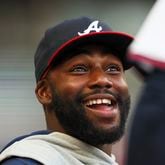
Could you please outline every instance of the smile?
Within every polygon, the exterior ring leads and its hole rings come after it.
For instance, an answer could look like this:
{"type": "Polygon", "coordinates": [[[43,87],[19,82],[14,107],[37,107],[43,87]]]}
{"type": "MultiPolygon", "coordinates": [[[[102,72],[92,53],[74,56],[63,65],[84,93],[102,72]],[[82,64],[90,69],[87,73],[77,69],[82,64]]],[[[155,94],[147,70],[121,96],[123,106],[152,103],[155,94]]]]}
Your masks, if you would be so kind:
{"type": "Polygon", "coordinates": [[[117,101],[115,97],[111,95],[107,94],[94,94],[96,95],[91,95],[87,97],[84,101],[84,105],[88,108],[92,110],[103,111],[108,111],[113,110],[117,108],[117,101]]]}
{"type": "Polygon", "coordinates": [[[115,120],[118,115],[119,111],[118,110],[118,106],[116,98],[114,96],[107,94],[94,94],[89,96],[84,100],[84,104],[86,108],[87,112],[88,113],[98,119],[103,122],[107,121],[108,118],[108,123],[113,120],[115,120]]]}
{"type": "Polygon", "coordinates": [[[109,99],[103,98],[105,99],[96,99],[88,100],[85,104],[86,106],[99,105],[103,105],[101,104],[107,105],[111,105],[112,103],[113,102],[109,99]]]}

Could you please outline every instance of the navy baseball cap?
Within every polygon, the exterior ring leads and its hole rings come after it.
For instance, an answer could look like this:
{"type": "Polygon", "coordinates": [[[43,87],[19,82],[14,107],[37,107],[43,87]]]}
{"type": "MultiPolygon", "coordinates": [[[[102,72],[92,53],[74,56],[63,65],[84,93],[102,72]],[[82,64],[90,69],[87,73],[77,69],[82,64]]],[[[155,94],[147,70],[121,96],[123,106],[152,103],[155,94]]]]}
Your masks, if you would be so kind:
{"type": "Polygon", "coordinates": [[[133,39],[134,38],[130,35],[122,32],[112,31],[112,30],[108,25],[98,20],[89,18],[87,17],[82,17],[75,19],[67,20],[47,30],[39,45],[35,54],[35,72],[36,80],[37,82],[46,76],[51,66],[57,59],[57,57],[67,56],[67,52],[74,49],[75,48],[80,45],[82,45],[89,42],[90,43],[104,43],[113,48],[118,52],[117,55],[121,60],[123,64],[123,66],[125,70],[130,69],[131,65],[126,59],[126,52],[129,45],[133,39]]]}

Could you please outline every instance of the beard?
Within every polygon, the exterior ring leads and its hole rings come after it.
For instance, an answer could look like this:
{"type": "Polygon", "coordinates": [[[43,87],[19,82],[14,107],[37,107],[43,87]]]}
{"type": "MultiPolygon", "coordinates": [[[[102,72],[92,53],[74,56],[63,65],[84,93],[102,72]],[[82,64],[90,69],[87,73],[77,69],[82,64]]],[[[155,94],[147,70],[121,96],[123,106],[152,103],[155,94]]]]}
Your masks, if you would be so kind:
{"type": "MultiPolygon", "coordinates": [[[[59,96],[55,88],[52,87],[53,96],[52,103],[51,107],[60,123],[66,132],[68,134],[82,141],[94,146],[97,146],[105,144],[111,144],[119,140],[123,136],[128,115],[130,107],[130,98],[128,95],[127,98],[123,98],[120,96],[108,91],[104,91],[104,94],[109,94],[113,95],[116,99],[117,100],[120,112],[120,117],[119,124],[116,126],[107,130],[104,129],[96,126],[88,117],[85,111],[85,109],[82,103],[82,101],[85,96],[84,96],[80,94],[81,92],[73,99],[66,97],[64,98],[59,96]]],[[[100,90],[97,90],[92,93],[93,94],[101,93],[100,90]]]]}

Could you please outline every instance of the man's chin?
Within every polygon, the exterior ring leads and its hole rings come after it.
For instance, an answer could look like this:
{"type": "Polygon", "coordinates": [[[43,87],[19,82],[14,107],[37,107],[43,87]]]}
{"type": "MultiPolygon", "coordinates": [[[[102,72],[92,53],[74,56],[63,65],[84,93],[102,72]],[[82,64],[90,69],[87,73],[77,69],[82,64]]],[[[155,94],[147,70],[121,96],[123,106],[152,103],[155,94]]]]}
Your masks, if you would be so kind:
{"type": "Polygon", "coordinates": [[[87,129],[80,132],[76,132],[72,130],[72,132],[68,133],[72,136],[77,138],[82,141],[87,143],[88,144],[95,146],[98,146],[106,144],[112,144],[119,140],[120,140],[124,133],[124,130],[120,129],[122,128],[116,127],[118,128],[113,128],[109,130],[105,130],[101,129],[91,128],[87,130],[87,129]]]}

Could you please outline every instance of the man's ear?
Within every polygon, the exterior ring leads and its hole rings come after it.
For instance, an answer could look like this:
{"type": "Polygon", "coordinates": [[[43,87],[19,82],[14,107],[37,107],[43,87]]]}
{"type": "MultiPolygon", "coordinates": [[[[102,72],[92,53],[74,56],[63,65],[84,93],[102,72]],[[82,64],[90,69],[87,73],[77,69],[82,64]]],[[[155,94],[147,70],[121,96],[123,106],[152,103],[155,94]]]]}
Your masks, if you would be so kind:
{"type": "Polygon", "coordinates": [[[37,85],[35,91],[37,97],[40,103],[44,105],[49,104],[52,102],[52,94],[50,86],[47,80],[45,79],[40,81],[37,83],[37,85]]]}

